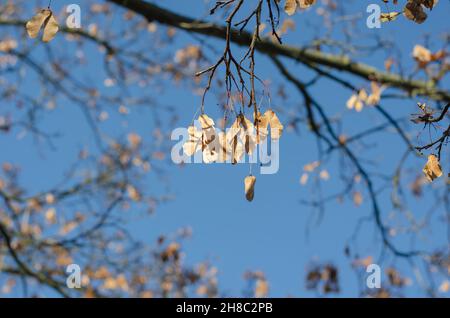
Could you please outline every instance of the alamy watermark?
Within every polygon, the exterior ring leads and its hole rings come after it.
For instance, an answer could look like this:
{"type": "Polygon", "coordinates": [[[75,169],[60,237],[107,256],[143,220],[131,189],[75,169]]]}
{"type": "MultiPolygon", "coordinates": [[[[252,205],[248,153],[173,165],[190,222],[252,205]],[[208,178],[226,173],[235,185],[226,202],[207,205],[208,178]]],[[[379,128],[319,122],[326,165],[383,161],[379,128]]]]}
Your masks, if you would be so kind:
{"type": "Polygon", "coordinates": [[[381,28],[381,7],[377,4],[369,4],[367,7],[366,12],[370,14],[367,18],[366,23],[367,27],[371,29],[376,28],[381,28]]]}
{"type": "Polygon", "coordinates": [[[67,12],[68,16],[66,19],[66,26],[70,29],[80,29],[81,27],[81,7],[77,4],[71,4],[66,7],[66,14],[67,12]]]}
{"type": "Polygon", "coordinates": [[[371,273],[367,276],[366,281],[366,286],[370,289],[372,289],[377,288],[377,289],[381,288],[381,269],[379,265],[375,264],[369,264],[371,265],[367,266],[366,271],[367,273],[371,273]]]}
{"type": "Polygon", "coordinates": [[[77,288],[77,289],[81,288],[81,269],[79,265],[75,264],[69,264],[66,269],[66,273],[69,274],[66,280],[66,284],[69,289],[72,289],[77,288]]]}

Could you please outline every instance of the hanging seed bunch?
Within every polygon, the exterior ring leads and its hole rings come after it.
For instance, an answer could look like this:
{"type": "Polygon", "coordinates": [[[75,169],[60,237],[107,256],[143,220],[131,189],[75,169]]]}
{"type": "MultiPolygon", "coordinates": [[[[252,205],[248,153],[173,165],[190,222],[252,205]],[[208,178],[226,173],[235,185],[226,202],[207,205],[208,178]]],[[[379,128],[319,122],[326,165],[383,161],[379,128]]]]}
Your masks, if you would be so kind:
{"type": "MultiPolygon", "coordinates": [[[[263,114],[254,111],[253,120],[248,119],[243,113],[238,114],[235,120],[227,130],[223,131],[215,127],[214,121],[207,114],[201,114],[197,119],[200,124],[199,128],[193,125],[188,127],[188,139],[183,145],[183,151],[187,156],[191,156],[201,150],[204,163],[222,162],[231,162],[233,165],[241,161],[244,154],[252,155],[257,145],[265,141],[269,135],[269,126],[270,128],[270,138],[277,141],[281,136],[283,130],[283,126],[275,112],[271,108],[263,114]]],[[[248,201],[252,201],[254,196],[254,187],[256,180],[255,176],[250,175],[245,178],[245,194],[248,201]]]]}

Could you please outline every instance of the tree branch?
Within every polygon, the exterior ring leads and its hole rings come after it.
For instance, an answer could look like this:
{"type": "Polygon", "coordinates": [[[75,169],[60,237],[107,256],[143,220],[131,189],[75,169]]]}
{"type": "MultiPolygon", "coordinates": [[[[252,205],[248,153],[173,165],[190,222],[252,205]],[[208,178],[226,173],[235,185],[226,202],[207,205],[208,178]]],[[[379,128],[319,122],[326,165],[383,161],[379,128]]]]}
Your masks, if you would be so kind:
{"type": "MultiPolygon", "coordinates": [[[[257,42],[255,46],[258,51],[269,56],[284,56],[301,62],[307,64],[316,64],[330,67],[336,70],[341,71],[369,80],[373,80],[405,91],[412,95],[426,96],[433,100],[450,102],[450,93],[446,90],[437,88],[433,82],[429,82],[407,79],[395,74],[383,72],[367,64],[355,62],[346,56],[334,55],[322,52],[317,50],[278,44],[268,39],[262,40],[257,42]]],[[[153,4],[140,0],[106,0],[128,9],[146,18],[149,22],[154,21],[190,32],[201,34],[222,39],[226,38],[227,31],[226,27],[200,20],[196,20],[170,11],[153,4]]],[[[252,41],[252,34],[248,32],[237,29],[231,29],[232,34],[231,41],[240,46],[249,46],[252,41]]]]}

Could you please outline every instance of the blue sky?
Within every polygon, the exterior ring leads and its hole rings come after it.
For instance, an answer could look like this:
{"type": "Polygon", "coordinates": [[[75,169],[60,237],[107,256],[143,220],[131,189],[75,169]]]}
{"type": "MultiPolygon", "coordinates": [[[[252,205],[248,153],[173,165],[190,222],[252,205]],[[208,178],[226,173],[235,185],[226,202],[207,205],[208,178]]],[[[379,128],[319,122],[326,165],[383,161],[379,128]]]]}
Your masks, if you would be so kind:
{"type": "MultiPolygon", "coordinates": [[[[240,296],[245,286],[243,275],[246,270],[262,270],[270,283],[270,295],[277,297],[287,296],[310,297],[316,294],[306,291],[304,280],[307,266],[312,261],[333,262],[338,268],[342,291],[338,296],[358,296],[358,287],[364,283],[357,279],[349,261],[344,255],[344,248],[353,233],[360,218],[373,215],[363,185],[358,186],[364,196],[364,203],[356,208],[349,196],[341,203],[333,201],[327,204],[323,217],[319,222],[317,211],[299,203],[303,199],[317,198],[318,188],[310,183],[302,187],[299,182],[303,166],[317,159],[316,139],[302,125],[298,134],[287,130],[280,140],[280,170],[274,175],[259,175],[257,166],[252,168],[257,178],[254,202],[247,202],[244,197],[243,180],[249,170],[248,164],[233,166],[221,164],[206,165],[194,164],[180,167],[167,160],[164,165],[168,180],[161,180],[151,176],[146,182],[151,192],[157,194],[171,193],[174,199],[159,206],[155,214],[131,218],[129,226],[135,236],[152,244],[160,234],[176,232],[180,227],[190,226],[193,230],[193,237],[185,242],[186,263],[193,264],[208,259],[219,269],[219,285],[225,295],[240,296]]],[[[9,136],[0,135],[0,153],[0,160],[18,163],[22,168],[21,180],[32,191],[41,191],[63,178],[65,170],[83,146],[93,147],[91,133],[77,106],[67,103],[58,107],[48,115],[42,117],[42,125],[49,131],[63,131],[63,136],[56,141],[57,150],[36,148],[30,135],[15,140],[9,136]]],[[[425,33],[434,35],[429,47],[433,50],[439,49],[438,35],[449,30],[448,13],[450,9],[449,1],[441,1],[424,24],[417,25],[402,18],[379,29],[370,30],[365,27],[366,5],[375,1],[354,1],[347,8],[350,14],[362,14],[355,27],[360,35],[360,43],[370,42],[365,36],[375,34],[394,41],[402,51],[403,62],[407,69],[415,64],[410,54],[415,44],[422,43],[425,33]]],[[[371,108],[358,113],[345,110],[345,102],[352,93],[324,79],[312,91],[331,116],[344,116],[342,131],[349,135],[364,130],[370,125],[383,123],[384,119],[371,108]]],[[[378,167],[368,165],[370,172],[392,171],[406,148],[396,133],[390,129],[367,139],[365,143],[377,146],[363,151],[356,145],[352,148],[361,158],[377,160],[378,167]]],[[[155,89],[155,96],[162,104],[174,106],[179,119],[175,126],[166,128],[187,127],[200,103],[200,97],[182,85],[166,81],[162,91],[155,89]]],[[[155,125],[152,110],[133,110],[125,121],[119,116],[112,115],[101,127],[109,134],[114,135],[135,131],[145,138],[150,138],[155,125]]],[[[373,222],[364,224],[356,243],[361,258],[372,254],[376,260],[380,253],[380,239],[373,222]]],[[[314,34],[306,20],[318,18],[312,10],[295,16],[297,30],[283,37],[284,43],[291,45],[304,45],[314,34]]],[[[206,16],[207,9],[201,1],[166,0],[159,5],[193,17],[206,16]]],[[[417,241],[416,245],[428,249],[446,244],[446,232],[444,224],[436,217],[424,238],[417,241]]],[[[272,106],[282,110],[281,120],[286,120],[286,115],[301,108],[301,98],[290,83],[285,85],[289,98],[286,102],[276,96],[272,96],[272,106]]],[[[324,166],[330,175],[330,180],[321,182],[321,190],[325,196],[340,190],[338,157],[334,155],[324,166]]],[[[382,104],[394,118],[405,117],[416,111],[415,101],[388,100],[382,104]]],[[[266,57],[258,55],[256,62],[259,76],[274,83],[273,90],[282,79],[266,57]]],[[[73,70],[79,77],[103,84],[105,74],[94,58],[89,63],[89,70],[73,70]]],[[[404,260],[388,258],[384,264],[407,269],[405,274],[415,282],[406,295],[415,296],[423,295],[404,260]]],[[[417,217],[424,216],[428,209],[427,196],[419,200],[407,194],[412,213],[417,217]]],[[[162,53],[173,52],[195,40],[190,36],[178,31],[175,42],[162,53]]],[[[389,189],[378,196],[384,219],[393,211],[389,189]]],[[[382,69],[386,55],[381,51],[373,56],[362,56],[358,59],[382,69]]],[[[206,113],[215,119],[221,115],[215,97],[211,94],[207,96],[206,113]]],[[[39,95],[39,88],[30,76],[21,87],[35,97],[39,95]]],[[[311,73],[292,62],[285,62],[294,72],[305,79],[311,78],[311,73]]],[[[409,248],[409,241],[401,237],[394,239],[398,247],[409,248]]],[[[74,1],[54,1],[53,7],[57,11],[74,1]]],[[[64,43],[64,36],[59,36],[51,44],[57,51],[64,43]]],[[[419,171],[424,161],[410,157],[409,163],[419,171]]],[[[207,39],[208,43],[221,50],[223,41],[207,39]]],[[[95,47],[89,45],[86,57],[99,55],[95,47]]],[[[352,78],[354,86],[368,86],[363,80],[352,78]]],[[[129,89],[134,96],[141,94],[139,87],[129,89]]],[[[87,10],[86,1],[80,1],[82,11],[87,10]]],[[[377,189],[385,186],[381,181],[377,180],[377,189]]],[[[416,175],[411,174],[406,180],[412,181],[416,175]]],[[[82,20],[84,28],[91,22],[82,20]]],[[[214,60],[214,55],[208,52],[208,57],[214,60]]],[[[337,28],[336,37],[342,38],[337,28]]],[[[20,136],[20,129],[13,133],[20,136]]]]}

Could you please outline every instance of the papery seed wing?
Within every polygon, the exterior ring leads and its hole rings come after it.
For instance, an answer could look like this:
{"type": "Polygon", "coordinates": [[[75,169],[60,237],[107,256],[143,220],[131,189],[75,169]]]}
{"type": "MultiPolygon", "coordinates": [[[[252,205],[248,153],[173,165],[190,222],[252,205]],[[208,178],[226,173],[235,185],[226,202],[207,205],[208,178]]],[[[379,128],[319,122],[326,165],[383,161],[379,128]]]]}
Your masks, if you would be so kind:
{"type": "Polygon", "coordinates": [[[268,132],[268,128],[269,122],[267,117],[260,114],[262,113],[258,112],[256,113],[256,117],[254,113],[255,130],[256,136],[256,143],[259,144],[267,138],[268,132]]]}
{"type": "Polygon", "coordinates": [[[223,132],[219,132],[218,135],[219,150],[218,153],[218,162],[227,162],[231,157],[231,151],[230,140],[227,139],[227,135],[223,132]]]}
{"type": "Polygon", "coordinates": [[[347,100],[346,105],[348,109],[352,109],[354,108],[356,103],[358,99],[357,95],[353,94],[354,95],[350,95],[352,96],[347,100]]]}
{"type": "Polygon", "coordinates": [[[197,140],[201,138],[202,134],[203,133],[194,126],[189,126],[187,130],[188,130],[189,139],[192,140],[197,140]]]}
{"type": "Polygon", "coordinates": [[[214,122],[210,117],[205,114],[201,114],[198,119],[201,125],[202,129],[209,129],[213,127],[214,126],[214,122]]]}
{"type": "Polygon", "coordinates": [[[381,98],[381,94],[383,90],[383,89],[377,82],[373,81],[371,83],[371,88],[372,92],[371,93],[367,98],[366,102],[370,105],[375,105],[379,103],[381,98]]]}
{"type": "Polygon", "coordinates": [[[244,181],[245,193],[246,198],[248,201],[252,201],[254,197],[254,190],[256,179],[256,177],[254,176],[247,176],[244,181]]]}
{"type": "Polygon", "coordinates": [[[212,142],[214,143],[211,143],[203,149],[202,156],[203,154],[203,162],[206,163],[212,163],[217,161],[219,157],[218,156],[218,150],[216,146],[216,142],[212,142]]]}
{"type": "Polygon", "coordinates": [[[372,94],[368,96],[367,100],[367,104],[370,105],[377,105],[379,103],[380,99],[379,95],[372,94]]]}
{"type": "Polygon", "coordinates": [[[239,160],[237,160],[238,152],[238,148],[239,144],[237,135],[236,135],[232,137],[231,142],[231,158],[232,164],[236,164],[239,160]]]}
{"type": "Polygon", "coordinates": [[[301,9],[305,9],[315,4],[316,0],[298,0],[299,6],[301,9]]]}
{"type": "Polygon", "coordinates": [[[28,34],[30,38],[35,38],[37,37],[42,26],[48,17],[52,14],[51,10],[45,9],[46,10],[42,10],[38,13],[30,20],[26,23],[26,29],[28,34]]]}
{"type": "Polygon", "coordinates": [[[208,129],[203,129],[202,136],[202,143],[205,145],[209,144],[215,140],[216,138],[216,132],[215,128],[212,128],[208,129]]]}
{"type": "Polygon", "coordinates": [[[229,139],[230,139],[240,133],[241,128],[240,121],[241,123],[241,119],[239,115],[227,131],[227,135],[229,139]]]}
{"type": "Polygon", "coordinates": [[[257,144],[256,142],[256,138],[255,138],[251,136],[247,135],[246,137],[245,135],[245,152],[250,155],[252,155],[254,150],[255,150],[257,144]]]}
{"type": "Polygon", "coordinates": [[[231,160],[232,164],[236,164],[241,161],[242,158],[244,154],[244,148],[241,142],[239,141],[238,136],[234,136],[231,141],[231,160]]]}
{"type": "Polygon", "coordinates": [[[425,13],[421,3],[420,3],[409,1],[405,6],[403,12],[406,18],[415,22],[419,24],[423,23],[427,18],[427,14],[425,13]]]}
{"type": "Polygon", "coordinates": [[[368,96],[367,92],[365,91],[367,90],[361,89],[358,94],[358,99],[362,101],[363,102],[365,102],[367,100],[368,96]]]}
{"type": "Polygon", "coordinates": [[[441,176],[442,176],[442,170],[439,161],[435,155],[432,154],[428,156],[428,160],[426,164],[423,169],[423,172],[428,180],[428,181],[432,182],[435,179],[441,176]]]}
{"type": "Polygon", "coordinates": [[[361,112],[363,108],[364,105],[362,101],[358,99],[355,104],[355,109],[357,112],[361,112]]]}
{"type": "Polygon", "coordinates": [[[183,152],[188,156],[191,156],[200,149],[200,141],[189,140],[184,143],[182,147],[183,148],[183,152]]]}
{"type": "Polygon", "coordinates": [[[240,116],[239,114],[240,120],[240,124],[244,130],[249,131],[253,130],[253,123],[249,120],[242,114],[240,116]]]}
{"type": "Polygon", "coordinates": [[[50,17],[47,18],[45,24],[44,23],[43,39],[42,37],[43,42],[48,42],[52,40],[55,36],[57,33],[59,29],[59,25],[53,13],[50,13],[50,17]]]}
{"type": "Polygon", "coordinates": [[[286,0],[284,10],[288,15],[292,15],[296,12],[297,8],[297,0],[286,0]]]}
{"type": "Polygon", "coordinates": [[[244,115],[240,115],[241,117],[241,124],[243,129],[241,131],[240,135],[240,139],[244,142],[245,148],[245,152],[251,155],[253,151],[256,146],[256,139],[255,130],[253,125],[251,121],[247,119],[244,115]]]}
{"type": "Polygon", "coordinates": [[[415,59],[419,62],[428,63],[432,60],[432,55],[431,51],[424,47],[420,45],[415,45],[414,49],[413,47],[413,52],[412,54],[414,58],[415,59]]]}
{"type": "Polygon", "coordinates": [[[380,96],[381,92],[382,92],[381,87],[377,82],[373,81],[371,81],[371,88],[372,94],[380,96]]]}
{"type": "Polygon", "coordinates": [[[279,139],[281,136],[283,130],[283,126],[280,121],[279,119],[273,110],[267,110],[263,116],[267,116],[271,129],[271,138],[274,139],[279,139]]]}
{"type": "Polygon", "coordinates": [[[432,10],[435,5],[436,7],[436,3],[437,4],[439,0],[423,0],[422,3],[425,7],[431,10],[432,10]]]}
{"type": "Polygon", "coordinates": [[[200,149],[201,149],[201,144],[202,132],[198,130],[195,126],[189,126],[187,130],[188,130],[188,141],[186,141],[183,145],[183,149],[184,153],[188,156],[191,156],[200,149]]]}
{"type": "Polygon", "coordinates": [[[396,18],[402,13],[398,12],[390,12],[388,13],[381,13],[380,16],[380,21],[384,23],[396,20],[396,18]]]}

